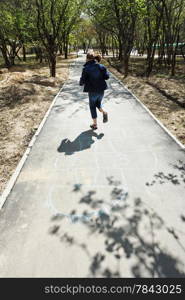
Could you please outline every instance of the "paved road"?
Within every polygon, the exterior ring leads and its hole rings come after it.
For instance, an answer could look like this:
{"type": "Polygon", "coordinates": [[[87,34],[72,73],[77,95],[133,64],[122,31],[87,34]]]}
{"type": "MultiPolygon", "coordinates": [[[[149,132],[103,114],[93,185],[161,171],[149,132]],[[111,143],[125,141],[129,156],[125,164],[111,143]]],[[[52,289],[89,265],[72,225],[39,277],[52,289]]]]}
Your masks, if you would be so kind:
{"type": "Polygon", "coordinates": [[[185,154],[183,149],[151,116],[131,94],[112,76],[109,82],[109,88],[106,92],[104,107],[109,113],[109,123],[103,124],[100,115],[98,120],[100,128],[95,132],[89,130],[90,118],[87,96],[78,85],[84,57],[79,57],[72,66],[70,72],[70,79],[59,95],[40,134],[37,139],[13,189],[0,212],[0,277],[7,277],[185,277],[185,154]]]}

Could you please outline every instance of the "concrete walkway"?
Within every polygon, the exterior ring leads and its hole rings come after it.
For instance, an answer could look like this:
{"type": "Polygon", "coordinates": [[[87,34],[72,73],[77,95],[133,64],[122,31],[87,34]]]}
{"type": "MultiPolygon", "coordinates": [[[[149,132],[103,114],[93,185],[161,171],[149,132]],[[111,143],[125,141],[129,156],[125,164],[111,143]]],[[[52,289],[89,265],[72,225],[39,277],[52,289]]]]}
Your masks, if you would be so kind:
{"type": "Polygon", "coordinates": [[[101,115],[99,115],[99,129],[95,132],[89,130],[90,118],[87,95],[78,84],[85,56],[78,58],[71,67],[70,79],[59,94],[22,170],[0,213],[0,277],[7,277],[185,277],[185,151],[158,123],[130,92],[126,89],[111,75],[103,107],[109,112],[109,123],[103,125],[101,115]]]}

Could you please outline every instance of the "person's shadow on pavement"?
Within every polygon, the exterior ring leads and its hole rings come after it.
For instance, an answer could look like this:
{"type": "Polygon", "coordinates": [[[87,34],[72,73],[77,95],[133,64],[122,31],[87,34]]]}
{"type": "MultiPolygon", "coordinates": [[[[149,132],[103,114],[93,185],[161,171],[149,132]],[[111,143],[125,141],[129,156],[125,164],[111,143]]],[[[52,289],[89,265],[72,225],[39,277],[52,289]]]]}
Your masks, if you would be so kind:
{"type": "Polygon", "coordinates": [[[75,153],[76,152],[82,151],[90,148],[93,143],[95,142],[92,137],[96,137],[98,139],[102,139],[104,135],[103,133],[99,134],[96,133],[92,130],[88,130],[83,132],[72,142],[68,139],[63,139],[60,145],[57,150],[61,153],[65,153],[65,155],[71,155],[75,153]]]}

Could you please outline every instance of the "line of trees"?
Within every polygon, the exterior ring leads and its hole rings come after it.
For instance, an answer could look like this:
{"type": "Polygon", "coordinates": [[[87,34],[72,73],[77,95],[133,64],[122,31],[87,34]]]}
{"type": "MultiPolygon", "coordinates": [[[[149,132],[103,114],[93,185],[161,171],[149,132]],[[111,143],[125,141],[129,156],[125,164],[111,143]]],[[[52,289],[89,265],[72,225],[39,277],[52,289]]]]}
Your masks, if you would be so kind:
{"type": "Polygon", "coordinates": [[[84,8],[85,0],[8,0],[0,2],[0,49],[6,67],[11,67],[15,62],[15,58],[21,59],[19,55],[20,48],[22,50],[23,56],[23,60],[26,61],[26,47],[34,47],[36,56],[42,63],[43,57],[47,60],[50,71],[50,76],[55,77],[56,75],[56,59],[58,51],[62,54],[64,53],[66,59],[68,56],[68,52],[70,39],[70,35],[73,31],[80,21],[82,12],[84,8]]]}
{"type": "Polygon", "coordinates": [[[149,77],[153,69],[156,51],[158,51],[158,64],[165,64],[170,70],[173,77],[175,73],[177,51],[180,45],[182,45],[181,52],[183,56],[185,37],[184,33],[185,25],[185,0],[100,0],[90,0],[88,7],[88,12],[96,29],[97,34],[99,38],[99,46],[103,55],[107,53],[107,48],[112,49],[113,55],[116,55],[122,63],[125,76],[127,76],[129,72],[129,61],[132,49],[134,48],[138,49],[139,53],[147,53],[147,66],[143,74],[149,77]]]}
{"type": "Polygon", "coordinates": [[[170,71],[172,76],[175,76],[177,52],[181,49],[181,53],[185,60],[185,0],[71,0],[0,0],[0,52],[4,60],[5,66],[9,68],[15,63],[15,58],[26,61],[26,56],[27,48],[32,47],[35,51],[36,57],[42,63],[43,59],[47,60],[50,71],[50,76],[56,76],[56,59],[58,53],[63,54],[67,59],[69,49],[74,48],[74,49],[83,48],[85,54],[92,47],[99,49],[103,56],[108,54],[111,49],[113,56],[120,60],[125,76],[129,74],[129,66],[130,56],[133,49],[137,49],[140,54],[147,54],[147,65],[142,75],[150,76],[154,66],[155,58],[155,54],[158,54],[157,64],[160,66],[164,64],[170,71]],[[20,48],[23,55],[20,57],[20,48]]]}

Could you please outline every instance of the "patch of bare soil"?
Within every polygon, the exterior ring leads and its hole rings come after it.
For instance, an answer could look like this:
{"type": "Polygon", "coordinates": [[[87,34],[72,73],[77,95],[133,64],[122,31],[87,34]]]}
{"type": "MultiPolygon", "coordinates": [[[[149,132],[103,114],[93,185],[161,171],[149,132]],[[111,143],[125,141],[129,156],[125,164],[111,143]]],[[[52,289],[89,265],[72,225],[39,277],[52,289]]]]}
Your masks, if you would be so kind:
{"type": "Polygon", "coordinates": [[[125,85],[128,89],[134,93],[147,107],[168,129],[181,143],[185,144],[185,79],[181,78],[169,78],[163,76],[161,77],[155,74],[148,79],[144,78],[140,76],[136,76],[132,75],[125,78],[120,72],[106,62],[106,64],[112,73],[116,75],[125,85]]]}
{"type": "Polygon", "coordinates": [[[69,74],[69,65],[73,58],[66,60],[59,60],[57,66],[57,78],[50,78],[48,75],[48,67],[45,65],[28,65],[14,66],[8,73],[7,69],[1,69],[0,78],[0,194],[4,189],[6,184],[13,172],[23,154],[31,139],[38,127],[49,107],[54,97],[67,79],[69,74]]]}

